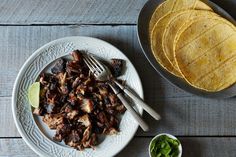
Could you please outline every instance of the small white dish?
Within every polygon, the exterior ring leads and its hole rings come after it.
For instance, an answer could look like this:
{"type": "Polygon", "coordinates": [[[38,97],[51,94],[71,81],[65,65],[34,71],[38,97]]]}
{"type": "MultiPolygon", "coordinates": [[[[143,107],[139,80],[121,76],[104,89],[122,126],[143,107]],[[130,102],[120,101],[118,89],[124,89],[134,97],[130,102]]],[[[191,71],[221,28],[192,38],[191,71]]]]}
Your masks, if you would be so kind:
{"type": "MultiPolygon", "coordinates": [[[[163,133],[156,135],[150,142],[148,150],[149,148],[149,157],[153,157],[151,155],[151,153],[150,149],[152,141],[163,135],[165,135],[173,139],[178,139],[176,137],[170,134],[166,133],[163,133]]],[[[182,147],[181,142],[178,148],[179,152],[179,153],[178,157],[181,157],[182,155],[182,147]]]]}

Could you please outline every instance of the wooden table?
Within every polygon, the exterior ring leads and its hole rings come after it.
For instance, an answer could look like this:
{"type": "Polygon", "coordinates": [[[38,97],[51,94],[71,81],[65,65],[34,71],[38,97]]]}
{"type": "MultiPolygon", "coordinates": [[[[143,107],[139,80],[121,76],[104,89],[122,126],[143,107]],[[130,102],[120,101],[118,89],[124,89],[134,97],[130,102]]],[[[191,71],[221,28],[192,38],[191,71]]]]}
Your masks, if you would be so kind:
{"type": "MultiPolygon", "coordinates": [[[[96,37],[107,41],[114,45],[126,54],[136,67],[142,80],[143,84],[146,102],[159,112],[163,118],[160,122],[153,121],[146,113],[143,118],[148,122],[151,127],[150,132],[144,133],[139,129],[135,137],[125,149],[121,153],[116,156],[121,157],[144,157],[148,156],[148,145],[152,137],[161,132],[167,132],[172,134],[178,136],[182,143],[184,152],[183,157],[236,157],[236,98],[221,100],[217,100],[202,98],[185,92],[175,87],[160,77],[150,65],[144,56],[138,43],[136,27],[137,18],[139,11],[147,0],[1,0],[0,5],[0,100],[0,156],[34,157],[36,155],[24,142],[17,131],[12,117],[11,106],[11,94],[14,81],[19,70],[22,65],[31,54],[38,48],[50,41],[63,37],[81,35],[96,37]]],[[[232,14],[236,18],[236,0],[213,0],[232,14]]]]}

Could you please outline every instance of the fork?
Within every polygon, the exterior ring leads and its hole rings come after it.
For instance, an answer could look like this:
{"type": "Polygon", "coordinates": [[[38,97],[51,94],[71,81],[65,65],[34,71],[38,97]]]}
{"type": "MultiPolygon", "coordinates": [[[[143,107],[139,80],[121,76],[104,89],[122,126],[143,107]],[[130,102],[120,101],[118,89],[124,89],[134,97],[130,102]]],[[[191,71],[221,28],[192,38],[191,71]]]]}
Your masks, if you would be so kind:
{"type": "Polygon", "coordinates": [[[151,115],[154,119],[159,120],[161,119],[161,116],[154,110],[148,105],[138,96],[131,91],[130,89],[125,86],[124,86],[120,83],[118,81],[114,80],[115,84],[125,92],[123,93],[125,93],[131,98],[132,98],[133,101],[141,106],[145,111],[151,115]]]}
{"type": "Polygon", "coordinates": [[[88,55],[84,55],[83,59],[85,63],[96,78],[97,79],[101,81],[107,81],[108,84],[120,100],[122,103],[126,108],[132,115],[138,123],[143,130],[145,131],[149,131],[149,127],[147,124],[134,109],[128,102],[123,94],[111,83],[110,84],[109,78],[111,77],[111,73],[109,69],[103,64],[101,63],[96,59],[92,56],[87,54],[88,55]]]}

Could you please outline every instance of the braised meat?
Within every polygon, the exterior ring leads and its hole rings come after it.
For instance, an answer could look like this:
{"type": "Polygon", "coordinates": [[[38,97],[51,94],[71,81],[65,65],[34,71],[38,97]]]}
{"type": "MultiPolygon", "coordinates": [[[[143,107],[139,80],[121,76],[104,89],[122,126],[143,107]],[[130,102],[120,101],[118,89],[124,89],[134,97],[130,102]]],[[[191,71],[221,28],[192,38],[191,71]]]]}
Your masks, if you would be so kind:
{"type": "Polygon", "coordinates": [[[123,68],[124,64],[124,60],[120,59],[112,59],[111,62],[111,69],[114,77],[119,77],[122,73],[123,68]]]}
{"type": "MultiPolygon", "coordinates": [[[[43,122],[51,129],[55,129],[56,133],[53,139],[59,142],[63,141],[68,145],[76,149],[81,150],[85,148],[94,148],[98,143],[98,138],[99,134],[111,135],[116,134],[119,130],[119,123],[118,116],[124,112],[125,108],[117,97],[106,83],[96,80],[90,72],[83,60],[83,55],[77,49],[71,53],[73,60],[67,60],[63,58],[58,59],[55,64],[51,69],[51,73],[40,73],[40,84],[41,88],[40,95],[40,104],[39,108],[35,109],[33,113],[42,117],[43,122]]],[[[123,60],[113,59],[110,66],[114,76],[118,76],[121,74],[123,65],[123,60]]]]}

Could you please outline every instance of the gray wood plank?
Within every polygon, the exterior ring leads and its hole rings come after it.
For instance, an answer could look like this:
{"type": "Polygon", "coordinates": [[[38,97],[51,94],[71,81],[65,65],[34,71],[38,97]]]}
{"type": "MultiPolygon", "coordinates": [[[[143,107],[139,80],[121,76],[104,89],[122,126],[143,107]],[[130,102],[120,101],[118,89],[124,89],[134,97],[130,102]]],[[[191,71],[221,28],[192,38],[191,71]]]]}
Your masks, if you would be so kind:
{"type": "Polygon", "coordinates": [[[6,139],[0,139],[0,157],[34,157],[39,156],[34,152],[29,147],[23,140],[24,139],[19,138],[11,139],[13,138],[8,138],[6,139]]]}
{"type": "MultiPolygon", "coordinates": [[[[183,148],[183,157],[235,157],[236,151],[235,147],[236,143],[236,138],[234,137],[208,137],[204,138],[198,137],[186,137],[182,138],[179,138],[182,144],[183,148]]],[[[33,157],[37,156],[25,143],[22,139],[0,139],[0,157],[33,157]]],[[[118,154],[117,157],[148,157],[148,146],[151,139],[152,138],[139,138],[135,137],[127,146],[127,147],[118,154]]]]}
{"type": "Polygon", "coordinates": [[[151,125],[150,131],[145,133],[140,128],[137,134],[143,136],[154,135],[161,132],[165,132],[181,136],[236,136],[236,130],[235,125],[236,119],[235,114],[236,110],[235,103],[235,98],[222,100],[216,100],[197,97],[190,97],[166,98],[159,98],[158,97],[151,99],[147,99],[147,102],[153,106],[153,108],[157,110],[161,114],[162,118],[159,122],[154,121],[151,117],[144,113],[145,120],[151,125]]]}
{"type": "MultiPolygon", "coordinates": [[[[38,48],[44,44],[52,40],[66,36],[77,35],[86,35],[91,36],[98,37],[112,43],[124,52],[134,63],[140,73],[145,73],[141,75],[144,85],[145,94],[152,90],[152,94],[157,95],[161,97],[180,97],[191,96],[191,95],[173,87],[168,83],[159,77],[151,67],[144,57],[138,44],[136,33],[135,26],[43,26],[39,27],[31,26],[0,26],[0,44],[1,48],[0,53],[1,56],[0,61],[0,70],[1,74],[0,87],[0,96],[2,97],[11,96],[14,81],[19,70],[22,65],[31,54],[38,48]],[[149,78],[151,78],[153,82],[153,85],[148,83],[149,82],[149,78]],[[165,88],[165,90],[161,89],[165,88]]],[[[12,131],[0,130],[0,138],[5,136],[10,137],[19,136],[14,127],[10,130],[12,131]]],[[[8,98],[6,103],[6,98],[1,98],[1,105],[5,107],[4,111],[10,111],[10,99],[8,98]]],[[[5,118],[12,119],[11,115],[7,114],[3,112],[2,117],[9,116],[5,118]]],[[[1,118],[0,123],[6,126],[7,123],[1,118]]],[[[153,99],[152,95],[146,95],[147,100],[149,99],[153,99]]]]}
{"type": "MultiPolygon", "coordinates": [[[[11,102],[9,97],[0,97],[0,127],[0,137],[18,137],[20,136],[14,123],[13,117],[12,115],[11,102]]],[[[1,150],[1,146],[0,148],[1,150]]]]}
{"type": "MultiPolygon", "coordinates": [[[[137,135],[140,136],[153,136],[159,133],[164,132],[170,133],[175,135],[184,136],[236,136],[236,130],[235,126],[236,122],[236,116],[235,99],[223,100],[216,100],[204,99],[196,97],[184,97],[182,98],[157,98],[154,100],[147,100],[147,102],[151,104],[153,108],[159,112],[163,119],[159,121],[155,121],[146,114],[144,114],[144,118],[150,126],[150,131],[145,133],[140,129],[138,130],[137,135]]],[[[13,121],[11,111],[11,102],[10,98],[0,98],[0,105],[2,112],[0,112],[0,126],[4,129],[0,129],[0,137],[19,137],[19,135],[13,121]]]]}
{"type": "Polygon", "coordinates": [[[236,99],[215,100],[207,99],[194,96],[179,89],[173,86],[159,76],[152,68],[144,57],[138,44],[135,26],[37,26],[0,26],[0,57],[0,71],[1,75],[0,86],[0,105],[5,112],[1,112],[0,126],[4,128],[9,128],[8,122],[11,128],[10,130],[0,129],[0,137],[18,137],[19,135],[16,131],[11,114],[10,98],[12,89],[15,78],[20,68],[25,61],[33,52],[35,50],[44,44],[52,40],[66,36],[77,35],[86,35],[101,38],[113,44],[125,53],[131,60],[133,62],[139,73],[143,83],[145,98],[148,104],[149,104],[160,113],[163,118],[160,122],[153,121],[152,119],[145,114],[145,118],[152,126],[150,132],[146,133],[138,132],[138,135],[142,135],[147,136],[154,135],[159,132],[169,132],[178,135],[236,135],[236,130],[234,126],[236,119],[235,111],[236,109],[234,103],[236,99]],[[9,120],[6,124],[5,119],[9,120]]]}
{"type": "Polygon", "coordinates": [[[152,90],[152,96],[167,97],[182,97],[191,96],[191,95],[176,88],[172,86],[157,75],[144,56],[138,43],[135,26],[37,26],[39,27],[31,26],[0,26],[0,48],[1,46],[0,55],[0,71],[2,75],[0,82],[0,96],[11,96],[14,81],[18,72],[20,68],[29,56],[37,49],[48,42],[55,39],[67,36],[83,35],[97,37],[101,39],[105,40],[111,43],[117,47],[125,53],[134,64],[140,75],[143,82],[143,86],[146,93],[150,93],[147,91],[152,90]],[[151,81],[152,83],[148,83],[151,81]]]}
{"type": "Polygon", "coordinates": [[[10,0],[1,0],[0,7],[0,24],[21,24],[25,25],[30,24],[135,24],[137,20],[138,13],[146,1],[147,0],[83,0],[10,0]]]}
{"type": "MultiPolygon", "coordinates": [[[[232,137],[233,138],[227,138],[208,137],[204,138],[198,137],[185,137],[183,138],[179,138],[182,144],[183,148],[183,152],[182,157],[235,157],[236,151],[235,146],[236,142],[236,138],[232,137]]],[[[121,153],[116,156],[119,157],[127,157],[125,156],[134,157],[148,157],[148,146],[151,139],[152,138],[136,138],[132,140],[132,141],[121,153]]]]}
{"type": "MultiPolygon", "coordinates": [[[[136,24],[139,12],[147,0],[83,0],[10,0],[1,0],[0,7],[0,24],[14,24],[18,25],[41,24],[136,24]]],[[[236,0],[211,0],[218,4],[225,9],[232,15],[236,18],[235,8],[236,4],[236,0]]]]}

